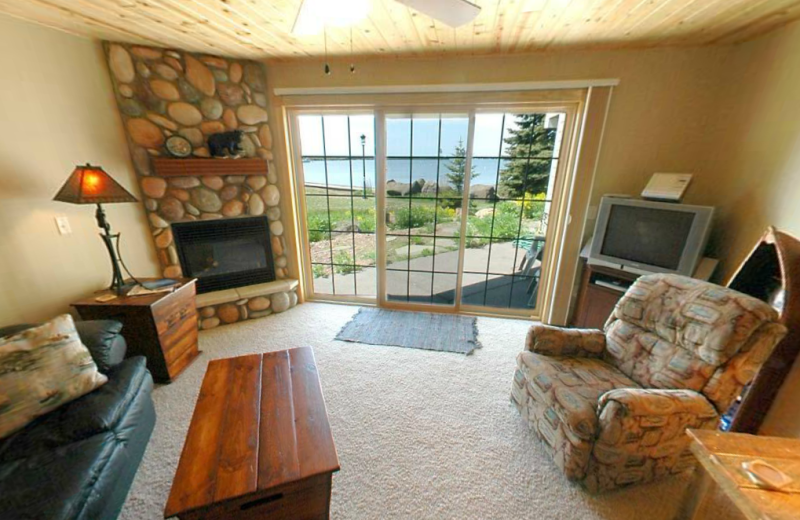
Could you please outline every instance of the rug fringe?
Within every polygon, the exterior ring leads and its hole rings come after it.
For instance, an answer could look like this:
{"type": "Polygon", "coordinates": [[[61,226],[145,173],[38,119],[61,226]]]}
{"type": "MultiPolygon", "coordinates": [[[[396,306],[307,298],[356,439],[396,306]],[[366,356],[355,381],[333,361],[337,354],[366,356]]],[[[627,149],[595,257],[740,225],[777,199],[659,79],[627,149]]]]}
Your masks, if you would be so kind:
{"type": "Polygon", "coordinates": [[[474,340],[471,340],[471,342],[474,346],[473,350],[471,350],[465,355],[471,355],[474,351],[474,350],[479,348],[483,348],[483,346],[479,339],[479,334],[477,318],[475,318],[473,322],[473,328],[474,340]]]}

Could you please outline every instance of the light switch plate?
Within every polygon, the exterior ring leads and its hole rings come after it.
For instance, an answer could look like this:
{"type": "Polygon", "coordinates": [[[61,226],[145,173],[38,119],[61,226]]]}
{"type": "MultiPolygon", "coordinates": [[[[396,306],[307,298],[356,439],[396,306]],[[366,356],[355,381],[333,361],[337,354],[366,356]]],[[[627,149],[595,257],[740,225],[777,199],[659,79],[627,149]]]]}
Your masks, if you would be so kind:
{"type": "Polygon", "coordinates": [[[67,235],[72,233],[71,227],[68,218],[65,216],[57,216],[55,219],[57,227],[59,234],[63,235],[67,235]]]}

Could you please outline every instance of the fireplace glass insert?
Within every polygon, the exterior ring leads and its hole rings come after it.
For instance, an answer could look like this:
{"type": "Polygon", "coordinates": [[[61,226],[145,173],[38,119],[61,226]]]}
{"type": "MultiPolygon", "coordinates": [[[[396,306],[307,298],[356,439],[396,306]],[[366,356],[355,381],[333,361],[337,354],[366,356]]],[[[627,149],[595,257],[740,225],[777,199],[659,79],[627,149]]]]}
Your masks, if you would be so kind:
{"type": "Polygon", "coordinates": [[[232,219],[185,222],[172,224],[172,229],[181,266],[184,276],[197,278],[197,292],[202,293],[274,281],[275,275],[271,249],[268,219],[264,216],[232,219]]]}

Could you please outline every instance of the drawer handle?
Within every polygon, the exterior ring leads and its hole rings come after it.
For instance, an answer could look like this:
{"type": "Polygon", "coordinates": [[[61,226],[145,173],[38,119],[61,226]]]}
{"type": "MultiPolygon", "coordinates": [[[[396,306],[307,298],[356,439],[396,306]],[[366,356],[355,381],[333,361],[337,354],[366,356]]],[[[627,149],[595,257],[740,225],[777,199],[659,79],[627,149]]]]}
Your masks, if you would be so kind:
{"type": "Polygon", "coordinates": [[[278,494],[245,503],[240,506],[240,510],[246,510],[279,500],[283,498],[283,493],[278,493],[278,494]]]}

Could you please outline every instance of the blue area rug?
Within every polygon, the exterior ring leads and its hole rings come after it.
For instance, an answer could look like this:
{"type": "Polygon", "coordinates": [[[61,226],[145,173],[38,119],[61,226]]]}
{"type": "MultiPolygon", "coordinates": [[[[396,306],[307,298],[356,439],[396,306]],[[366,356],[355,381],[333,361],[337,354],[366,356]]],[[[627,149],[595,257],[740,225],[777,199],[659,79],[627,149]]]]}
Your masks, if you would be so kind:
{"type": "Polygon", "coordinates": [[[336,340],[376,345],[384,345],[459,353],[467,355],[481,346],[477,338],[477,323],[475,317],[446,314],[398,311],[374,308],[361,308],[351,321],[346,324],[336,336],[336,340]]]}

